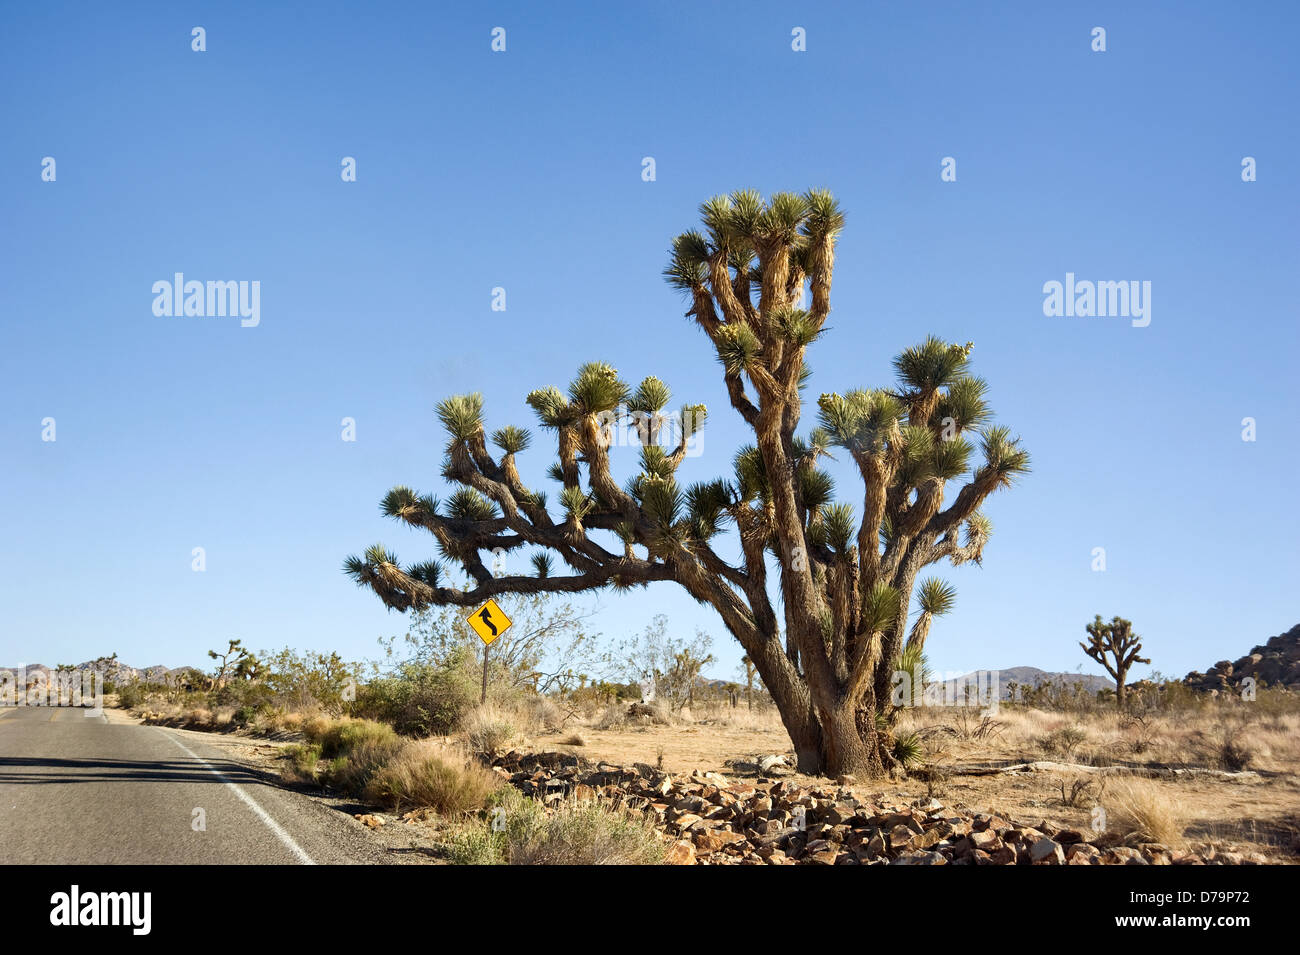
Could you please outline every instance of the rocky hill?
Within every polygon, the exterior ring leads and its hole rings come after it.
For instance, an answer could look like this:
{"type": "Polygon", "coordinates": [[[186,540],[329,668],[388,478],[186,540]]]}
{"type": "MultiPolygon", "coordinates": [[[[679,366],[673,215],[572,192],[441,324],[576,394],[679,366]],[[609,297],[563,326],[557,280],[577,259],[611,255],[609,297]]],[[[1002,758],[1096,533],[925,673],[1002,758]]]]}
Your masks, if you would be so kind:
{"type": "Polygon", "coordinates": [[[1300,691],[1300,623],[1287,631],[1271,638],[1266,643],[1254,647],[1249,654],[1235,661],[1224,660],[1215,664],[1205,673],[1194,671],[1188,674],[1183,682],[1194,689],[1215,692],[1239,692],[1243,680],[1248,677],[1254,678],[1258,686],[1281,686],[1300,691]]]}
{"type": "MultiPolygon", "coordinates": [[[[194,668],[189,667],[171,668],[159,665],[142,668],[136,668],[105,657],[96,660],[83,662],[73,667],[74,671],[98,670],[103,672],[108,682],[118,684],[139,682],[154,683],[165,683],[169,678],[194,668]]],[[[20,669],[24,670],[30,683],[33,674],[38,672],[46,674],[53,672],[56,668],[44,664],[34,663],[21,666],[0,667],[0,679],[13,679],[20,669]]]]}

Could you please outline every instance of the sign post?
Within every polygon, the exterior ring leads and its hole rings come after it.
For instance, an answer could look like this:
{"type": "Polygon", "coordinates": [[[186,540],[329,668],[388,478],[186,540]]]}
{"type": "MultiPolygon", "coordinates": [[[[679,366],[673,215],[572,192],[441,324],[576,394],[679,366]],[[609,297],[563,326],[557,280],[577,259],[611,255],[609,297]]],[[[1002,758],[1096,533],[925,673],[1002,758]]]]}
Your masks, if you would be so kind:
{"type": "Polygon", "coordinates": [[[491,597],[484,604],[475,610],[466,618],[468,623],[484,642],[482,685],[480,702],[485,704],[488,684],[488,662],[491,643],[513,626],[511,621],[491,597]]]}

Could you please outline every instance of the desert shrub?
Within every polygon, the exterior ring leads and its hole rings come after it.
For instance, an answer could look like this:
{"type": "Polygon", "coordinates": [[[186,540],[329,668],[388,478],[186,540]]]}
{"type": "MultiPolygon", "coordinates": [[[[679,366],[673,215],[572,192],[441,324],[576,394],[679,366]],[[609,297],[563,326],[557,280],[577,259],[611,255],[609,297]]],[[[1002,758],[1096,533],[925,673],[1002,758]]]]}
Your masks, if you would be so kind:
{"type": "Polygon", "coordinates": [[[420,663],[407,663],[399,666],[393,675],[372,680],[359,690],[354,710],[357,715],[386,722],[405,735],[416,737],[449,733],[477,700],[477,691],[472,681],[463,669],[420,663]]]}
{"type": "Polygon", "coordinates": [[[1239,772],[1249,768],[1253,760],[1253,753],[1243,740],[1244,733],[1225,723],[1221,728],[1217,746],[1214,752],[1214,761],[1221,769],[1232,772],[1239,772]]]}
{"type": "Polygon", "coordinates": [[[650,702],[639,702],[628,704],[614,704],[606,708],[596,723],[596,728],[602,730],[630,724],[653,725],[669,725],[674,721],[668,706],[657,700],[650,702]]]}
{"type": "Polygon", "coordinates": [[[234,709],[231,720],[236,727],[246,727],[254,724],[272,712],[270,705],[266,703],[244,703],[234,709]]]}
{"type": "Polygon", "coordinates": [[[453,815],[482,808],[490,795],[501,786],[500,778],[469,756],[448,749],[435,741],[428,740],[408,743],[369,779],[365,793],[368,800],[391,807],[395,811],[402,808],[431,808],[444,815],[453,815]]]}
{"type": "MultiPolygon", "coordinates": [[[[623,810],[611,809],[596,803],[579,805],[566,804],[510,840],[506,853],[507,861],[513,865],[643,865],[661,863],[664,853],[664,844],[648,819],[623,810]]],[[[507,826],[507,834],[514,835],[507,826]]]]}
{"type": "Polygon", "coordinates": [[[1048,754],[1060,755],[1067,759],[1073,760],[1076,752],[1087,739],[1087,732],[1079,726],[1067,725],[1053,731],[1039,740],[1040,747],[1048,754]]]}
{"type": "Polygon", "coordinates": [[[318,709],[334,714],[346,713],[359,682],[360,664],[346,662],[336,653],[328,654],[312,651],[299,654],[288,648],[273,654],[265,654],[264,678],[243,692],[256,697],[243,701],[254,703],[273,700],[279,707],[296,710],[318,709]]]}
{"type": "Polygon", "coordinates": [[[209,697],[214,705],[230,706],[254,712],[273,708],[277,701],[276,694],[263,682],[251,680],[233,680],[209,692],[209,697]]]}
{"type": "Polygon", "coordinates": [[[282,768],[281,775],[287,781],[294,783],[307,783],[314,782],[316,778],[316,771],[321,755],[321,749],[319,744],[295,744],[285,748],[286,763],[282,768]]]}
{"type": "Polygon", "coordinates": [[[521,698],[519,707],[528,722],[529,728],[535,731],[556,732],[563,728],[565,721],[565,714],[553,700],[545,696],[529,693],[521,698]]]}
{"type": "Polygon", "coordinates": [[[147,698],[147,694],[144,685],[138,682],[134,682],[121,685],[116,688],[117,698],[119,707],[130,709],[143,704],[147,698]]]}
{"type": "Polygon", "coordinates": [[[341,755],[330,761],[323,776],[324,781],[333,788],[358,796],[362,795],[373,776],[401,752],[404,742],[395,735],[385,738],[370,737],[362,739],[341,755]]]}
{"type": "Polygon", "coordinates": [[[626,705],[614,703],[606,707],[596,721],[595,726],[597,730],[607,730],[622,725],[626,722],[626,705]]]}
{"type": "Polygon", "coordinates": [[[372,720],[344,718],[339,720],[317,719],[304,724],[304,733],[310,741],[320,744],[322,757],[329,759],[344,756],[364,743],[377,743],[398,742],[397,735],[391,726],[372,720]]]}
{"type": "Polygon", "coordinates": [[[335,721],[317,712],[303,719],[300,729],[306,739],[315,742],[319,742],[335,721]]]}
{"type": "Polygon", "coordinates": [[[384,765],[401,751],[404,742],[389,725],[373,721],[346,718],[339,720],[313,718],[304,722],[304,736],[319,748],[319,758],[328,762],[320,776],[321,780],[334,788],[356,795],[362,794],[371,777],[384,765]]]}
{"type": "Polygon", "coordinates": [[[496,754],[504,750],[518,735],[518,729],[511,714],[491,704],[475,707],[461,721],[459,729],[472,749],[477,752],[492,754],[496,754]]]}
{"type": "Polygon", "coordinates": [[[1097,803],[1107,787],[1105,776],[1092,778],[1083,775],[1067,782],[1064,778],[1058,781],[1061,794],[1062,805],[1068,808],[1089,807],[1097,803]]]}
{"type": "Polygon", "coordinates": [[[459,864],[566,865],[625,865],[661,863],[664,853],[664,844],[649,819],[624,810],[609,808],[598,803],[565,803],[550,813],[540,804],[509,788],[499,793],[493,814],[453,833],[443,847],[450,861],[459,864]],[[495,830],[492,819],[500,819],[495,830]]]}
{"type": "Polygon", "coordinates": [[[1147,713],[1134,711],[1120,717],[1120,730],[1126,734],[1126,742],[1133,755],[1143,755],[1153,747],[1157,736],[1157,725],[1151,715],[1147,713]]]}
{"type": "Polygon", "coordinates": [[[448,861],[454,865],[495,865],[504,864],[503,850],[504,840],[500,833],[493,832],[487,825],[466,825],[453,832],[442,845],[443,851],[448,861]]]}

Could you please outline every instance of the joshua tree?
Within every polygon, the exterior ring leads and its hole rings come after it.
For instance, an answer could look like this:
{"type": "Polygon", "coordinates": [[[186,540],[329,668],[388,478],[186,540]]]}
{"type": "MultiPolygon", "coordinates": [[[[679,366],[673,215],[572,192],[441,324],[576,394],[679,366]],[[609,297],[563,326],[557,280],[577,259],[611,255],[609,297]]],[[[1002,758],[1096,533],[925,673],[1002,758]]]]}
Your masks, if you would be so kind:
{"type": "Polygon", "coordinates": [[[752,711],[753,707],[753,685],[755,673],[755,668],[753,663],[747,655],[742,657],[740,669],[744,672],[746,684],[746,691],[747,709],[752,711]]]}
{"type": "Polygon", "coordinates": [[[665,275],[689,300],[687,315],[702,329],[717,357],[732,408],[754,432],[754,442],[736,451],[732,475],[682,487],[675,477],[707,412],[691,403],[670,418],[670,388],[654,376],[633,387],[602,361],[583,364],[566,392],[552,386],[529,393],[527,401],[556,442],[557,459],[549,474],[560,486],[557,511],[521,479],[515,459],[531,442],[528,431],[508,425],[490,435],[501,455],[489,452],[481,395],[462,395],[442,401],[437,412],[450,437],[442,476],[460,487],[443,502],[399,485],[380,504],[384,514],[432,533],[445,561],[463,568],[470,581],[459,588],[438,560],[404,566],[380,544],[346,561],[345,572],[396,610],[444,603],[470,607],[501,593],[566,593],[673,581],[715,611],[751,660],[780,712],[804,772],[879,774],[893,765],[891,675],[906,638],[912,590],[921,569],[940,560],[980,562],[991,528],[979,507],[1029,466],[1028,454],[1006,428],[991,425],[985,382],[968,371],[970,348],[930,338],[896,357],[897,387],[820,395],[817,426],[800,436],[807,348],[825,332],[842,212],[829,192],[779,193],[765,202],[756,192],[743,191],[702,204],[703,231],[689,231],[674,239],[665,275]],[[835,503],[832,478],[817,465],[835,447],[843,449],[862,482],[860,516],[849,503],[835,503]],[[482,555],[531,548],[535,573],[493,575],[482,555]],[[639,463],[621,486],[611,462],[625,438],[639,449],[639,463]],[[969,479],[945,502],[947,485],[965,472],[969,479]],[[556,575],[553,556],[569,569],[556,575]]]}
{"type": "Polygon", "coordinates": [[[219,690],[225,686],[228,679],[232,674],[245,678],[251,676],[249,669],[251,664],[254,674],[260,666],[253,661],[248,651],[242,647],[241,639],[231,639],[225,653],[213,650],[208,651],[209,658],[220,662],[210,679],[209,689],[219,690]]]}
{"type": "Polygon", "coordinates": [[[1126,694],[1126,682],[1128,671],[1134,663],[1150,664],[1150,659],[1139,656],[1141,648],[1140,638],[1132,632],[1131,622],[1116,615],[1109,623],[1105,623],[1100,615],[1096,615],[1094,622],[1085,627],[1089,637],[1088,642],[1079,644],[1087,655],[1101,664],[1116,682],[1117,704],[1119,709],[1124,709],[1126,694]]]}

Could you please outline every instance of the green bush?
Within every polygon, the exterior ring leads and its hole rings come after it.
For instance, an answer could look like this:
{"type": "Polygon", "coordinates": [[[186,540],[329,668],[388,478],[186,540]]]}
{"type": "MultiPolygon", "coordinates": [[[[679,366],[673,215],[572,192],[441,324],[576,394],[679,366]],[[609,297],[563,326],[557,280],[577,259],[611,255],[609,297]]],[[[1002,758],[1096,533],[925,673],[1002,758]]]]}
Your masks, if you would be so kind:
{"type": "Polygon", "coordinates": [[[398,742],[397,734],[391,726],[374,720],[345,718],[338,720],[313,720],[304,724],[303,731],[308,740],[320,744],[322,757],[329,759],[346,755],[364,743],[375,743],[398,742]]]}
{"type": "Polygon", "coordinates": [[[368,720],[346,719],[334,720],[319,718],[305,722],[303,731],[309,742],[317,747],[319,759],[329,761],[319,776],[322,782],[332,787],[356,796],[361,796],[372,776],[403,749],[404,742],[389,725],[368,720]]]}
{"type": "Polygon", "coordinates": [[[419,737],[448,734],[477,700],[476,687],[463,670],[418,663],[409,663],[399,666],[394,676],[376,679],[360,688],[353,711],[356,715],[385,722],[404,735],[419,737]]]}
{"type": "Polygon", "coordinates": [[[324,782],[335,789],[357,796],[362,796],[372,777],[399,754],[404,744],[402,740],[395,736],[386,739],[370,738],[361,740],[344,754],[331,760],[322,776],[324,782]]]}
{"type": "Polygon", "coordinates": [[[304,783],[314,782],[316,778],[316,770],[321,754],[321,747],[317,744],[296,744],[285,748],[285,752],[288,762],[282,770],[282,777],[291,782],[304,783]]]}
{"type": "Polygon", "coordinates": [[[117,698],[119,707],[131,709],[144,703],[147,695],[144,685],[138,683],[129,683],[116,687],[117,698]]]}

